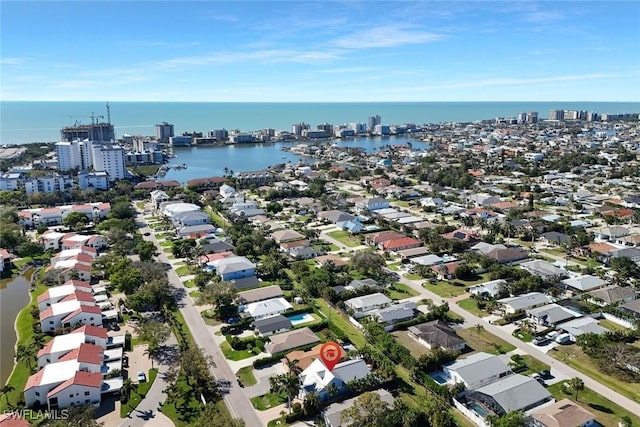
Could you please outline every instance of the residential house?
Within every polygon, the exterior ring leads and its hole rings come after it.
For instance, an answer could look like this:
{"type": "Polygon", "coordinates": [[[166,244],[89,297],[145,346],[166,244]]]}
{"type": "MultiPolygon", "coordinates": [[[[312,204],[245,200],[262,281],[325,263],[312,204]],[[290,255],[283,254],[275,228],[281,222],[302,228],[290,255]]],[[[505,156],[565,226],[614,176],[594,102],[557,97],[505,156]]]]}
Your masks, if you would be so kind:
{"type": "Polygon", "coordinates": [[[227,281],[254,276],[256,271],[256,265],[243,256],[236,256],[221,259],[213,262],[213,264],[222,280],[227,281]]]}
{"type": "Polygon", "coordinates": [[[347,213],[343,212],[339,210],[331,210],[327,211],[323,211],[318,213],[319,219],[327,222],[336,224],[340,222],[354,221],[356,217],[347,213]]]}
{"type": "Polygon", "coordinates": [[[501,279],[490,281],[472,286],[468,290],[468,292],[474,295],[484,298],[496,298],[506,287],[507,281],[501,279]]]}
{"type": "Polygon", "coordinates": [[[371,372],[364,360],[360,359],[353,359],[342,362],[334,366],[333,370],[329,370],[319,358],[312,362],[310,366],[299,375],[300,387],[300,397],[302,398],[309,393],[315,392],[321,401],[327,400],[331,397],[329,392],[332,385],[334,386],[338,395],[346,391],[348,382],[355,380],[363,379],[368,376],[371,372]]]}
{"type": "Polygon", "coordinates": [[[558,324],[574,318],[581,317],[580,313],[575,312],[557,304],[553,303],[554,304],[549,304],[539,307],[526,310],[527,315],[538,325],[546,327],[556,326],[558,324]]]}
{"type": "Polygon", "coordinates": [[[526,249],[518,247],[511,247],[509,248],[497,248],[490,251],[485,255],[501,264],[506,264],[524,260],[529,258],[529,253],[526,249]]]}
{"type": "Polygon", "coordinates": [[[629,229],[625,227],[619,226],[606,226],[595,230],[595,239],[602,241],[616,241],[614,240],[630,235],[629,229]]]}
{"type": "Polygon", "coordinates": [[[475,389],[494,382],[501,378],[512,375],[512,372],[505,362],[498,357],[487,353],[480,352],[444,365],[442,368],[444,378],[453,383],[463,383],[467,390],[475,389]]]}
{"type": "Polygon", "coordinates": [[[447,262],[449,263],[436,265],[431,266],[431,269],[436,275],[439,280],[449,280],[455,278],[455,273],[457,269],[463,262],[447,262]]]}
{"type": "Polygon", "coordinates": [[[581,275],[562,280],[561,282],[566,288],[570,288],[575,291],[580,292],[589,292],[604,286],[608,283],[598,277],[590,275],[581,275]]]}
{"type": "Polygon", "coordinates": [[[53,304],[45,310],[40,313],[39,317],[41,326],[41,330],[45,333],[52,333],[56,328],[69,327],[74,325],[83,324],[95,326],[102,326],[103,321],[102,310],[93,303],[95,305],[86,305],[76,299],[69,300],[53,304]]]}
{"type": "Polygon", "coordinates": [[[264,317],[254,321],[253,324],[254,329],[263,337],[284,332],[289,331],[293,326],[291,322],[287,317],[278,314],[273,316],[264,317]]]}
{"type": "Polygon", "coordinates": [[[297,348],[319,342],[320,340],[310,328],[306,327],[305,328],[297,329],[277,335],[274,335],[269,338],[270,342],[265,345],[265,350],[272,355],[278,354],[297,348]]]}
{"type": "Polygon", "coordinates": [[[621,287],[616,285],[612,285],[589,292],[589,302],[593,303],[602,307],[612,304],[621,303],[626,303],[635,300],[638,296],[634,288],[629,286],[625,287],[621,287]]]}
{"type": "Polygon", "coordinates": [[[45,407],[50,410],[62,409],[72,406],[80,406],[88,404],[99,404],[101,400],[101,389],[103,378],[99,371],[95,372],[91,370],[81,371],[81,365],[76,359],[49,365],[29,377],[24,390],[24,398],[26,407],[45,407]]]}
{"type": "Polygon", "coordinates": [[[597,320],[588,316],[583,317],[579,317],[557,325],[556,328],[570,334],[571,341],[575,342],[580,335],[587,333],[591,333],[600,335],[609,332],[609,330],[599,325],[597,320]]]}
{"type": "Polygon", "coordinates": [[[5,269],[9,269],[11,263],[12,257],[11,255],[6,249],[0,248],[0,274],[4,272],[5,269]]]}
{"type": "Polygon", "coordinates": [[[552,404],[540,408],[530,414],[531,420],[531,427],[597,427],[601,425],[596,422],[595,415],[569,399],[565,398],[552,404]]]}
{"type": "Polygon", "coordinates": [[[173,215],[172,220],[175,227],[179,228],[198,225],[207,224],[211,222],[210,216],[204,212],[200,211],[190,211],[186,212],[180,212],[173,215]]]}
{"type": "Polygon", "coordinates": [[[155,191],[151,191],[150,196],[152,202],[155,209],[159,209],[161,204],[169,201],[171,199],[170,198],[167,194],[167,193],[161,190],[153,190],[155,191]]]}
{"type": "MultiPolygon", "coordinates": [[[[290,363],[295,362],[296,367],[301,371],[305,370],[310,366],[313,361],[320,358],[320,352],[323,344],[319,344],[306,351],[301,350],[297,350],[290,352],[282,359],[284,371],[288,373],[289,365],[290,363]]],[[[342,360],[346,354],[344,350],[340,347],[341,356],[339,360],[342,360]]]]}
{"type": "Polygon", "coordinates": [[[640,319],[640,299],[636,299],[619,306],[619,309],[627,313],[631,316],[635,317],[636,319],[640,319]]]}
{"type": "Polygon", "coordinates": [[[266,300],[255,302],[239,307],[239,311],[257,320],[283,313],[293,308],[289,302],[280,296],[279,298],[273,298],[266,300]]]}
{"type": "Polygon", "coordinates": [[[563,278],[568,276],[567,271],[552,264],[546,261],[537,259],[519,264],[523,270],[527,271],[533,275],[539,276],[544,279],[563,278]]]}
{"type": "MultiPolygon", "coordinates": [[[[347,409],[352,407],[357,397],[355,397],[339,402],[333,403],[324,409],[323,414],[322,413],[326,427],[356,427],[349,423],[342,422],[342,413],[347,409]]],[[[372,391],[379,395],[381,401],[389,405],[389,407],[393,407],[394,397],[387,391],[383,389],[372,391]]]]}
{"type": "Polygon", "coordinates": [[[550,245],[557,246],[571,246],[571,240],[569,236],[563,233],[555,231],[549,231],[551,232],[542,233],[539,240],[550,245]]]}
{"type": "Polygon", "coordinates": [[[384,241],[379,244],[380,249],[387,251],[394,252],[407,249],[416,248],[422,246],[422,242],[420,240],[410,237],[400,237],[402,238],[393,239],[384,241]]]}
{"type": "Polygon", "coordinates": [[[473,388],[465,394],[466,399],[475,402],[499,415],[503,415],[509,412],[516,411],[526,411],[554,400],[550,393],[536,380],[527,376],[516,374],[511,374],[478,388],[473,388]]]}
{"type": "Polygon", "coordinates": [[[369,233],[365,235],[365,241],[368,245],[375,246],[385,241],[396,239],[400,239],[406,237],[406,236],[402,234],[395,231],[387,230],[389,231],[383,231],[379,232],[369,233]]]}
{"type": "Polygon", "coordinates": [[[285,242],[297,241],[300,240],[305,239],[305,236],[295,230],[287,229],[283,230],[275,231],[270,236],[279,244],[285,242]]]}
{"type": "Polygon", "coordinates": [[[290,257],[296,260],[302,260],[311,259],[323,254],[324,252],[315,249],[311,247],[303,246],[291,247],[288,251],[287,251],[290,257]]]}
{"type": "Polygon", "coordinates": [[[503,311],[507,314],[521,313],[529,309],[537,307],[549,303],[549,299],[544,294],[537,292],[531,292],[522,295],[500,299],[497,301],[501,306],[503,311]]]}
{"type": "Polygon", "coordinates": [[[244,291],[237,294],[238,302],[239,304],[244,305],[251,303],[282,297],[284,296],[282,289],[276,285],[262,287],[251,290],[244,291]]]}
{"type": "Polygon", "coordinates": [[[417,304],[410,301],[405,303],[394,304],[389,307],[371,311],[370,313],[371,317],[380,323],[391,325],[414,318],[416,314],[417,304]]]}
{"type": "Polygon", "coordinates": [[[365,213],[375,211],[380,209],[384,209],[389,208],[389,203],[386,199],[378,197],[374,197],[372,198],[368,198],[363,201],[356,203],[356,210],[360,213],[365,213]]]}
{"type": "Polygon", "coordinates": [[[426,266],[431,266],[439,264],[443,262],[444,260],[443,258],[437,255],[431,254],[428,255],[420,256],[411,259],[412,263],[421,265],[426,266]]]}
{"type": "Polygon", "coordinates": [[[370,314],[369,312],[373,310],[385,308],[391,305],[392,300],[381,293],[373,293],[375,294],[366,295],[350,299],[344,302],[347,309],[353,312],[353,317],[358,318],[366,316],[370,314]]]}
{"type": "MultiPolygon", "coordinates": [[[[56,336],[39,350],[37,354],[37,364],[40,369],[49,364],[58,361],[64,355],[75,349],[79,348],[81,344],[86,343],[95,345],[100,347],[106,351],[108,340],[107,329],[95,326],[85,325],[67,334],[60,335],[56,336]]],[[[122,354],[122,349],[120,346],[120,354],[122,354]]],[[[120,337],[124,338],[124,334],[120,337]]]]}
{"type": "Polygon", "coordinates": [[[457,335],[455,331],[444,321],[436,320],[409,327],[408,332],[409,336],[415,339],[430,350],[434,350],[437,348],[442,348],[448,351],[463,351],[466,345],[464,340],[457,335]]]}

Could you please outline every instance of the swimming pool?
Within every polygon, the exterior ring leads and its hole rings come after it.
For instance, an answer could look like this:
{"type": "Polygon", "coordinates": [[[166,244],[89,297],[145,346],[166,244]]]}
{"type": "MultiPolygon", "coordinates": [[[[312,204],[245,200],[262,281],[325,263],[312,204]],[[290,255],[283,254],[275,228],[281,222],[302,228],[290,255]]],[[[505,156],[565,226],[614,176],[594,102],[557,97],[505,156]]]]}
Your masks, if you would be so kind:
{"type": "Polygon", "coordinates": [[[313,316],[307,313],[300,313],[302,314],[298,314],[292,315],[287,317],[291,322],[293,326],[295,326],[299,324],[310,322],[314,320],[313,316]]]}
{"type": "Polygon", "coordinates": [[[441,385],[447,383],[447,379],[442,376],[443,375],[437,374],[432,374],[431,376],[437,383],[441,385]]]}
{"type": "Polygon", "coordinates": [[[488,414],[485,408],[481,405],[475,402],[471,402],[467,405],[477,413],[477,414],[483,418],[487,416],[488,414]]]}

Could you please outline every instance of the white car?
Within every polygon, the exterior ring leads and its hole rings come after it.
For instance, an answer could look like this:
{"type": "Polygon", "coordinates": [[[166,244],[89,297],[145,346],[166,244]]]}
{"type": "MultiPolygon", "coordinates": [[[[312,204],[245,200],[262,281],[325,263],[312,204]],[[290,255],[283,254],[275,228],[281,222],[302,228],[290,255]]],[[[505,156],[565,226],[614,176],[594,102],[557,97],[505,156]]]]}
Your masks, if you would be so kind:
{"type": "Polygon", "coordinates": [[[138,371],[137,374],[137,379],[139,383],[142,383],[147,381],[145,373],[141,371],[138,371]]]}

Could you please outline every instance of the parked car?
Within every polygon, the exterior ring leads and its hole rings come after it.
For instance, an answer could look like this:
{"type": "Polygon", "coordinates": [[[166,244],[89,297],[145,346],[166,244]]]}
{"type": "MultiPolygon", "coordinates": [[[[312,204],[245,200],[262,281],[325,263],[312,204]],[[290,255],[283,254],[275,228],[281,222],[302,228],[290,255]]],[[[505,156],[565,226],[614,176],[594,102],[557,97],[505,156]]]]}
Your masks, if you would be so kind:
{"type": "Polygon", "coordinates": [[[534,345],[539,346],[545,345],[549,342],[545,337],[541,336],[538,336],[534,338],[533,343],[534,345]]]}
{"type": "Polygon", "coordinates": [[[229,324],[234,324],[240,322],[240,319],[237,317],[232,317],[227,320],[228,325],[229,324]]]}
{"type": "Polygon", "coordinates": [[[141,371],[138,371],[137,374],[137,379],[139,383],[142,383],[147,381],[145,373],[141,371]]]}
{"type": "Polygon", "coordinates": [[[541,378],[546,379],[552,378],[550,370],[543,370],[538,373],[541,378]]]}
{"type": "Polygon", "coordinates": [[[559,335],[555,338],[555,342],[559,344],[568,344],[571,342],[571,338],[570,334],[566,333],[564,333],[559,335]]]}
{"type": "Polygon", "coordinates": [[[546,338],[550,340],[555,340],[555,339],[559,334],[559,332],[557,331],[551,331],[545,335],[546,338]]]}

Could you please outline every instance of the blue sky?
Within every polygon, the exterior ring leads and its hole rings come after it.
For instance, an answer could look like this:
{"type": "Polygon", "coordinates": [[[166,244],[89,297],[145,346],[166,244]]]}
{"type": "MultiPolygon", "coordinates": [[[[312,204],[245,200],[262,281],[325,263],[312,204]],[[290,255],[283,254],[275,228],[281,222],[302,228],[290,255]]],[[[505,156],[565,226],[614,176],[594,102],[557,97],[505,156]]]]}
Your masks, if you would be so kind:
{"type": "Polygon", "coordinates": [[[383,101],[640,101],[640,1],[591,1],[499,2],[459,1],[320,1],[153,1],[66,2],[0,1],[1,100],[207,101],[308,101],[312,102],[383,101]]]}

